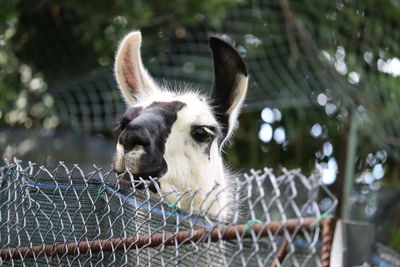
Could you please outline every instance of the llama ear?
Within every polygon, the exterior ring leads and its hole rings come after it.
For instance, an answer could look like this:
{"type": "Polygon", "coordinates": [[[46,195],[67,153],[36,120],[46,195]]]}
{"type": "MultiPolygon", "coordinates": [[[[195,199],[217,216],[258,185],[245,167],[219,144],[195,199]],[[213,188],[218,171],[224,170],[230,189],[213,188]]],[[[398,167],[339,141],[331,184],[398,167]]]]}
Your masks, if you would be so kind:
{"type": "Polygon", "coordinates": [[[139,98],[149,95],[158,91],[158,87],[153,80],[144,67],[142,63],[140,52],[140,48],[142,40],[141,33],[137,31],[128,34],[121,42],[116,56],[114,69],[116,78],[121,92],[125,101],[128,105],[132,105],[136,103],[139,98]]]}
{"type": "Polygon", "coordinates": [[[248,79],[248,75],[245,63],[238,53],[232,46],[218,38],[210,36],[209,41],[213,57],[214,67],[214,85],[212,95],[212,101],[215,111],[217,119],[222,127],[223,138],[222,142],[230,136],[235,128],[240,109],[246,94],[248,79]]]}

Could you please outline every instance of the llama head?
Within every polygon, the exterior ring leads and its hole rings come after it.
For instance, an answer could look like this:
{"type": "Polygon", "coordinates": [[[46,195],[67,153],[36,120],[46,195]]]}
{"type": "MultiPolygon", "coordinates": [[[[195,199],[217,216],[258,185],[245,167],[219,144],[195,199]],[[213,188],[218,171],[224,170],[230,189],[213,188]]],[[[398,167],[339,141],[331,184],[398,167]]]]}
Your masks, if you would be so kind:
{"type": "MultiPolygon", "coordinates": [[[[132,32],[123,39],[117,52],[115,64],[115,73],[119,88],[128,107],[120,122],[120,133],[113,162],[113,169],[118,173],[122,173],[129,169],[134,178],[157,177],[160,190],[167,191],[173,188],[184,191],[192,189],[209,190],[216,184],[226,185],[226,176],[221,156],[221,150],[224,143],[231,135],[234,129],[238,114],[246,93],[248,80],[246,67],[242,59],[232,46],[215,37],[210,37],[209,42],[214,62],[214,83],[212,93],[208,95],[202,95],[190,89],[176,92],[158,85],[151,77],[143,66],[140,54],[141,38],[140,32],[132,32]]],[[[154,192],[156,187],[150,187],[154,192]]]]}

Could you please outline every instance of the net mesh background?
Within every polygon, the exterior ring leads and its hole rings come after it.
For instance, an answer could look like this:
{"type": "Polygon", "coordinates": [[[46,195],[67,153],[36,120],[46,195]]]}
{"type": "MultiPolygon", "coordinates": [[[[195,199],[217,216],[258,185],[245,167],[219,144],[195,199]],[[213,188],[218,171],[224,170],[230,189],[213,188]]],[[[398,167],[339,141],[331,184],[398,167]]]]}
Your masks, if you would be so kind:
{"type": "MultiPolygon", "coordinates": [[[[61,162],[55,169],[48,170],[44,167],[36,167],[31,163],[25,166],[20,162],[16,161],[1,168],[0,207],[0,248],[14,248],[77,243],[90,242],[96,240],[109,240],[113,238],[146,237],[158,235],[162,238],[157,246],[151,245],[151,238],[142,243],[138,241],[120,247],[114,246],[108,251],[104,246],[94,253],[91,249],[84,250],[77,247],[71,255],[66,253],[45,255],[43,247],[41,254],[37,254],[32,258],[27,257],[27,253],[20,255],[20,259],[2,259],[2,265],[20,265],[31,266],[35,265],[102,266],[146,266],[150,265],[159,266],[264,266],[273,264],[280,265],[277,259],[281,245],[287,241],[287,253],[282,266],[320,266],[320,254],[322,243],[322,235],[318,220],[325,214],[331,214],[336,205],[336,200],[321,182],[318,170],[307,178],[298,170],[282,170],[281,174],[275,175],[271,169],[255,170],[238,178],[232,185],[235,190],[234,200],[238,204],[228,222],[208,215],[206,208],[199,211],[179,209],[179,199],[186,195],[191,199],[199,192],[170,192],[154,195],[148,189],[141,190],[126,186],[119,182],[121,178],[112,172],[104,172],[97,168],[86,174],[76,165],[70,168],[61,162]],[[222,227],[242,225],[249,222],[263,222],[266,230],[263,235],[252,229],[252,224],[247,224],[247,232],[236,231],[232,240],[223,240],[224,231],[222,227]],[[169,203],[163,198],[169,194],[177,194],[178,203],[169,203]],[[205,230],[199,239],[191,239],[197,230],[205,230]],[[178,232],[189,231],[183,242],[179,239],[178,232]],[[285,224],[294,219],[297,227],[291,228],[285,224]],[[217,238],[212,236],[212,229],[219,229],[217,238]],[[313,225],[306,225],[307,218],[313,218],[313,225]],[[277,222],[278,228],[267,228],[277,222]]],[[[215,190],[222,190],[216,186],[215,190]]]]}
{"type": "MultiPolygon", "coordinates": [[[[400,111],[398,94],[393,93],[397,87],[399,72],[392,68],[397,64],[400,52],[398,43],[393,41],[400,38],[400,26],[397,17],[399,6],[396,1],[387,0],[378,5],[372,1],[335,1],[323,2],[310,0],[298,1],[279,0],[263,1],[247,0],[232,4],[225,10],[223,19],[217,24],[210,22],[207,14],[201,15],[190,26],[182,22],[176,31],[163,29],[158,32],[147,25],[125,25],[120,33],[117,22],[110,28],[115,38],[107,43],[109,60],[108,66],[100,68],[93,51],[83,51],[84,43],[76,31],[85,21],[76,10],[67,6],[41,6],[22,16],[18,24],[17,37],[25,42],[16,42],[15,47],[22,45],[24,50],[17,53],[24,61],[29,62],[44,74],[48,92],[54,96],[56,110],[63,121],[77,128],[89,131],[107,131],[115,126],[115,114],[120,114],[124,108],[118,93],[111,68],[112,54],[123,34],[135,29],[142,29],[145,37],[142,50],[145,65],[161,84],[166,80],[173,88],[176,81],[184,81],[207,92],[211,88],[213,74],[211,57],[207,42],[208,35],[217,35],[231,42],[245,58],[249,68],[250,82],[244,111],[254,111],[267,106],[281,108],[305,108],[317,104],[317,96],[323,92],[329,100],[324,107],[329,116],[345,116],[355,108],[362,106],[355,111],[362,118],[365,113],[370,120],[363,123],[366,135],[373,129],[375,133],[371,138],[397,156],[400,126],[396,118],[400,111]],[[381,105],[390,106],[390,110],[381,113],[381,105]],[[37,33],[36,28],[43,29],[37,33]]],[[[159,9],[157,14],[161,17],[168,16],[169,10],[159,9]]],[[[108,32],[103,28],[97,30],[106,37],[108,32]]],[[[125,14],[120,14],[119,20],[123,20],[125,14]]],[[[162,28],[162,23],[154,27],[162,28]]],[[[109,20],[116,21],[118,17],[109,20]]]]}

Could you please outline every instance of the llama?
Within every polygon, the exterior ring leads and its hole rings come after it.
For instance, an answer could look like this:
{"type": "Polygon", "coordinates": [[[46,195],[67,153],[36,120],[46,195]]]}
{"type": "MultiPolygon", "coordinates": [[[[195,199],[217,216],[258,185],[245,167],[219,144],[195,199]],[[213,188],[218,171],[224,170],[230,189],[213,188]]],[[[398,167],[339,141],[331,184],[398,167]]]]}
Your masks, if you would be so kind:
{"type": "MultiPolygon", "coordinates": [[[[122,41],[117,52],[115,62],[115,75],[123,98],[127,105],[127,109],[120,121],[119,127],[121,131],[119,136],[113,161],[113,170],[119,174],[126,173],[128,169],[133,177],[146,179],[150,177],[157,177],[157,186],[153,185],[149,189],[154,192],[162,193],[174,191],[182,192],[198,190],[202,193],[196,196],[190,201],[184,198],[179,200],[182,209],[192,208],[196,211],[205,210],[212,215],[226,218],[230,210],[232,192],[228,186],[232,176],[225,166],[221,155],[223,146],[230,137],[235,128],[238,115],[247,91],[248,76],[245,63],[233,47],[217,37],[209,37],[209,43],[213,57],[214,73],[214,83],[212,93],[208,95],[203,95],[193,90],[188,89],[183,92],[175,92],[156,83],[143,66],[140,53],[140,48],[142,40],[140,31],[135,31],[128,34],[122,41]],[[217,184],[223,190],[218,193],[214,189],[217,184]]],[[[171,194],[166,197],[167,202],[174,203],[177,199],[177,195],[171,194]]]]}

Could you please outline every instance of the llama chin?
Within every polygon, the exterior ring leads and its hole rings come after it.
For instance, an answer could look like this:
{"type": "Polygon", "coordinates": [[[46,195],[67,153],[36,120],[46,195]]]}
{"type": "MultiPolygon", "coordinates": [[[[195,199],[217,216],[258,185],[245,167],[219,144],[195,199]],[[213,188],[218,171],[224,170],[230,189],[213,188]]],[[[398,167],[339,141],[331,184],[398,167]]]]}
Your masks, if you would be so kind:
{"type": "MultiPolygon", "coordinates": [[[[240,56],[234,48],[217,37],[210,37],[209,42],[212,54],[214,67],[214,86],[211,95],[202,95],[189,88],[177,92],[156,84],[143,66],[140,53],[141,39],[141,32],[132,32],[122,40],[117,53],[115,63],[115,75],[123,98],[127,105],[127,109],[120,122],[120,133],[113,162],[113,169],[118,173],[122,173],[128,170],[136,177],[157,177],[158,186],[152,188],[155,192],[157,187],[161,194],[173,191],[184,192],[190,191],[198,192],[191,201],[188,196],[180,199],[181,208],[207,211],[209,214],[226,218],[230,212],[232,190],[228,188],[232,177],[224,166],[221,154],[224,143],[230,138],[236,126],[237,118],[247,90],[248,76],[245,64],[240,56]]],[[[166,198],[168,202],[177,202],[177,194],[168,194],[166,198]]]]}

